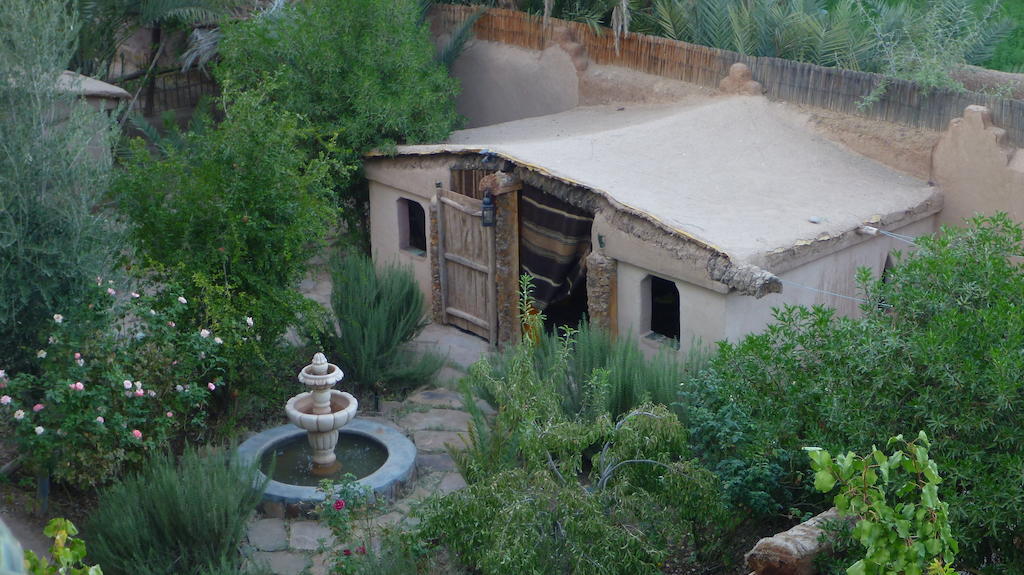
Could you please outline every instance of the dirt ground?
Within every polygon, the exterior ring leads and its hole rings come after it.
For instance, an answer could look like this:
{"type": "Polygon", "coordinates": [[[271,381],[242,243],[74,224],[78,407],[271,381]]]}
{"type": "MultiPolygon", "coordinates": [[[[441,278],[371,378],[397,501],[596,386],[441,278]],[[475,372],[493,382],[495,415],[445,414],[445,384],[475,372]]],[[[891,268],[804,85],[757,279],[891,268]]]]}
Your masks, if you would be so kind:
{"type": "MultiPolygon", "coordinates": [[[[45,515],[39,512],[35,494],[35,483],[33,478],[22,469],[9,476],[0,477],[0,519],[9,528],[25,549],[33,551],[38,554],[45,554],[50,546],[50,540],[43,536],[42,530],[51,517],[66,517],[78,526],[83,522],[88,512],[95,504],[95,497],[91,495],[70,493],[58,487],[51,492],[49,510],[45,515]]],[[[13,442],[0,439],[0,467],[13,460],[16,454],[16,449],[13,442]]]]}

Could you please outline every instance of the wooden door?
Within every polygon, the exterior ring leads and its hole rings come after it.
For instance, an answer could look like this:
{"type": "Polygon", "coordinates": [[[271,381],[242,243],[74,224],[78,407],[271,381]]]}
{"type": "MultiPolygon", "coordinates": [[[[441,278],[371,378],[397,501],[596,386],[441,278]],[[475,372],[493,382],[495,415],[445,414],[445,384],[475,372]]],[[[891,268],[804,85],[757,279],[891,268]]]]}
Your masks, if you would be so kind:
{"type": "Polygon", "coordinates": [[[482,201],[440,188],[437,192],[438,261],[444,324],[450,324],[485,338],[492,344],[496,343],[497,331],[495,305],[496,294],[495,285],[494,227],[483,228],[481,224],[482,201]]]}

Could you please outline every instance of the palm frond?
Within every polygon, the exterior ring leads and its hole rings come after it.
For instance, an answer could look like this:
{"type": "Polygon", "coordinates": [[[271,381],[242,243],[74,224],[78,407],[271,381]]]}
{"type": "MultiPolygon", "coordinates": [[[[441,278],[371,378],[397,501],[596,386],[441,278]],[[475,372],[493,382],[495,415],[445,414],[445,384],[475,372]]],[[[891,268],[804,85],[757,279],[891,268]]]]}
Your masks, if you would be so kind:
{"type": "Polygon", "coordinates": [[[486,12],[486,8],[479,8],[472,13],[469,17],[453,30],[449,39],[438,51],[436,55],[436,60],[444,65],[450,71],[455,61],[462,52],[466,44],[473,36],[473,28],[478,19],[486,12]]]}
{"type": "Polygon", "coordinates": [[[219,28],[196,28],[190,33],[186,49],[180,57],[182,64],[182,73],[195,66],[201,69],[217,55],[220,41],[222,34],[219,28]]]}
{"type": "Polygon", "coordinates": [[[698,4],[697,17],[697,33],[695,34],[697,43],[721,49],[732,49],[732,27],[729,16],[729,8],[734,4],[734,0],[704,0],[698,4]]]}

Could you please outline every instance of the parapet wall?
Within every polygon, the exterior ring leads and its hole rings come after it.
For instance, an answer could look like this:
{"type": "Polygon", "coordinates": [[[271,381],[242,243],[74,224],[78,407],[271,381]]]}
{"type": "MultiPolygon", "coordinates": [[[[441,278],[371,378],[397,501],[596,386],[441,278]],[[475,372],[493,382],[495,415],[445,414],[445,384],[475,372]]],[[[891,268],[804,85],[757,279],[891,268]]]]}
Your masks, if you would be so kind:
{"type": "MultiPolygon", "coordinates": [[[[941,131],[969,105],[982,105],[989,108],[994,122],[1005,130],[1008,143],[1024,147],[1024,101],[968,92],[945,90],[926,90],[910,82],[884,78],[880,75],[826,67],[775,58],[745,56],[738,53],[651,36],[630,33],[618,40],[607,29],[598,33],[586,25],[551,18],[546,26],[540,17],[517,11],[493,8],[482,15],[474,25],[475,38],[541,51],[555,44],[564,46],[571,44],[573,50],[585,54],[590,63],[612,65],[686,82],[709,88],[717,88],[721,79],[727,76],[731,65],[740,61],[748,66],[755,81],[760,82],[769,98],[916,127],[941,131]],[[887,88],[873,104],[863,108],[864,98],[885,80],[887,88]]],[[[436,4],[433,14],[434,33],[444,33],[468,18],[478,7],[436,4]]]]}
{"type": "Polygon", "coordinates": [[[941,188],[945,197],[944,208],[940,215],[940,223],[947,225],[960,225],[964,219],[979,213],[990,214],[999,211],[1005,212],[1017,222],[1024,221],[1024,150],[1009,146],[1006,130],[994,125],[991,112],[983,106],[968,106],[961,116],[950,121],[948,130],[944,133],[933,151],[931,180],[941,188]]]}

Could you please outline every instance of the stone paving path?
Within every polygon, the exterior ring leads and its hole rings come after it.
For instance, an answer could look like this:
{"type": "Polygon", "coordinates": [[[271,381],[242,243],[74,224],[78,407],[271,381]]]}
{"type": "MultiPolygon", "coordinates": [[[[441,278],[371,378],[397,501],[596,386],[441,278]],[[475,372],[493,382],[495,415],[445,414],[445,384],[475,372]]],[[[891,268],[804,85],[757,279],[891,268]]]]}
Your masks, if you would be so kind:
{"type": "MultiPolygon", "coordinates": [[[[395,424],[409,436],[417,447],[416,478],[404,487],[400,498],[383,506],[372,520],[378,528],[417,521],[409,515],[413,506],[434,494],[445,494],[465,487],[466,483],[456,469],[447,447],[462,448],[470,417],[464,409],[461,394],[455,391],[457,380],[463,376],[467,367],[488,351],[487,343],[452,328],[430,324],[414,342],[414,346],[435,351],[448,357],[450,364],[439,373],[438,382],[446,387],[418,390],[402,402],[382,401],[381,414],[367,414],[357,416],[395,424]]],[[[276,575],[326,575],[329,571],[328,557],[318,552],[321,540],[331,546],[338,545],[332,539],[329,529],[308,518],[302,517],[288,518],[283,507],[253,518],[242,550],[251,562],[265,565],[276,575]]]]}

